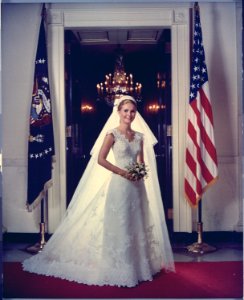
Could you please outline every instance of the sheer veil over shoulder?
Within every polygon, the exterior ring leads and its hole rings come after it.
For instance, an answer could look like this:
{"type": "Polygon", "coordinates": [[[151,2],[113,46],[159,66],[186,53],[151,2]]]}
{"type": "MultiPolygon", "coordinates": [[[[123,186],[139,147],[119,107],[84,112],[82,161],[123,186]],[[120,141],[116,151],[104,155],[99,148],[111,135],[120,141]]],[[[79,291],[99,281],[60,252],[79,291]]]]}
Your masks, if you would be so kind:
{"type": "MultiPolygon", "coordinates": [[[[151,248],[147,251],[154,251],[155,262],[150,266],[151,270],[141,268],[134,264],[134,269],[130,269],[133,264],[128,260],[128,266],[122,266],[119,261],[113,261],[113,268],[108,269],[108,264],[105,257],[106,255],[104,245],[107,241],[104,226],[104,215],[106,208],[106,197],[112,175],[111,172],[98,165],[97,160],[99,151],[106,135],[110,130],[117,127],[119,123],[119,117],[117,109],[117,105],[125,98],[130,98],[127,95],[115,100],[115,102],[113,110],[97,139],[91,151],[91,158],[82,176],[61,223],[44,248],[42,252],[28,259],[23,262],[23,269],[34,273],[57,277],[90,285],[100,285],[135,286],[139,282],[145,280],[152,280],[152,275],[158,272],[162,269],[166,271],[174,271],[174,264],[172,251],[168,235],[159,183],[157,173],[157,169],[154,150],[154,146],[157,142],[155,137],[138,111],[132,125],[133,130],[142,133],[144,146],[144,159],[149,168],[149,177],[144,181],[149,208],[151,215],[151,225],[150,230],[153,230],[153,237],[151,241],[151,248]]],[[[129,247],[132,237],[123,241],[123,247],[129,247]]],[[[107,159],[113,163],[115,159],[112,151],[110,151],[107,159]]],[[[109,249],[118,257],[122,256],[115,248],[109,249]]],[[[135,249],[134,258],[140,255],[139,250],[135,249]]],[[[118,186],[117,193],[124,193],[118,186]]],[[[143,236],[140,241],[141,245],[145,242],[143,236]]],[[[143,260],[143,266],[148,264],[143,260]]],[[[136,219],[136,212],[134,215],[136,219]]]]}

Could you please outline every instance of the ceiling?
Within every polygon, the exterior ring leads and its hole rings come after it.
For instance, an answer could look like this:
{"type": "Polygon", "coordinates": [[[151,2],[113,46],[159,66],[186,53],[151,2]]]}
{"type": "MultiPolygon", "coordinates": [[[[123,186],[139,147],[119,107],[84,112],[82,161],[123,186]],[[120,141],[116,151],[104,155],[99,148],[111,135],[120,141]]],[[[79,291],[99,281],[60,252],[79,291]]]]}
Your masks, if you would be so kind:
{"type": "Polygon", "coordinates": [[[98,45],[103,44],[112,45],[119,44],[123,45],[128,44],[157,44],[160,37],[164,29],[124,29],[92,30],[76,29],[78,30],[73,30],[73,32],[80,44],[85,45],[98,45]]]}
{"type": "Polygon", "coordinates": [[[79,43],[85,49],[89,52],[96,52],[98,51],[102,54],[110,53],[115,50],[115,45],[122,45],[123,49],[128,53],[136,52],[141,51],[150,51],[155,48],[155,46],[159,44],[161,40],[167,39],[168,34],[167,33],[171,31],[166,28],[129,29],[90,29],[78,28],[72,30],[72,34],[78,44],[79,43]]]}

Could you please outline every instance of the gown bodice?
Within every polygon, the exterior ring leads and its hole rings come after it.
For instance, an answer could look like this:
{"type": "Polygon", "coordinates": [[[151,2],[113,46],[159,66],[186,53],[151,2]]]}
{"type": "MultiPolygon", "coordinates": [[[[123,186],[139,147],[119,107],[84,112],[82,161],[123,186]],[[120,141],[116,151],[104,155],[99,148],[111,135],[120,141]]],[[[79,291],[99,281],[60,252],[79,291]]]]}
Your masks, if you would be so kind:
{"type": "Polygon", "coordinates": [[[121,168],[125,168],[132,163],[137,161],[136,160],[137,156],[141,150],[141,143],[143,139],[143,134],[139,132],[136,131],[132,140],[130,142],[117,128],[113,128],[115,129],[109,130],[107,134],[113,134],[115,140],[113,145],[112,148],[115,160],[115,164],[121,168]]]}

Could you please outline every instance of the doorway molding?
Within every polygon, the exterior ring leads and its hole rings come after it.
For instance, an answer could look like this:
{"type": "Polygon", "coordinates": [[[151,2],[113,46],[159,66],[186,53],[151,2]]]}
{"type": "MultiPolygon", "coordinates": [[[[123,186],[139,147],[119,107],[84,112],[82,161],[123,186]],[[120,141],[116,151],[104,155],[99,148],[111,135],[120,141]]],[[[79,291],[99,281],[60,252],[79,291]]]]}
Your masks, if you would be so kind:
{"type": "Polygon", "coordinates": [[[65,93],[64,46],[64,30],[75,28],[97,29],[102,28],[164,28],[166,27],[171,29],[172,78],[172,134],[173,184],[173,223],[175,232],[192,232],[192,217],[191,208],[184,198],[184,172],[185,144],[187,112],[189,92],[189,79],[190,53],[189,49],[190,41],[190,11],[189,7],[180,4],[172,6],[161,3],[128,3],[124,4],[114,3],[107,4],[91,3],[81,4],[51,4],[48,10],[48,30],[47,37],[48,41],[49,73],[51,89],[51,94],[53,106],[53,114],[55,138],[55,161],[53,165],[53,187],[49,190],[48,213],[48,230],[50,233],[54,232],[65,213],[66,209],[66,148],[65,93]]]}

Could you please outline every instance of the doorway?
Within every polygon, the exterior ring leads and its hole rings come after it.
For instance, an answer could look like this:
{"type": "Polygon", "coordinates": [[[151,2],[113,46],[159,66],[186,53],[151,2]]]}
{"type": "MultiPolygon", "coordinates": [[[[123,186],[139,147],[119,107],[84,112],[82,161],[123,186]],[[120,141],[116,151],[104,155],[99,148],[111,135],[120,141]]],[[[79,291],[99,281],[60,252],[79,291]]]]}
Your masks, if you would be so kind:
{"type": "MultiPolygon", "coordinates": [[[[81,44],[75,31],[65,30],[65,84],[66,124],[67,132],[66,141],[67,145],[66,160],[66,177],[67,205],[68,205],[90,158],[90,150],[113,108],[105,102],[98,99],[96,87],[97,83],[103,81],[105,74],[113,73],[114,69],[116,44],[92,44],[81,44]]],[[[141,43],[119,44],[124,51],[125,72],[133,74],[134,79],[142,84],[142,101],[138,102],[138,110],[150,127],[158,141],[155,150],[159,180],[169,233],[173,231],[172,213],[173,207],[172,180],[172,151],[171,128],[172,117],[171,104],[171,33],[169,27],[156,32],[158,36],[151,42],[141,43]]],[[[143,34],[133,30],[133,34],[138,36],[143,34]]],[[[88,35],[92,36],[94,32],[90,31],[88,35]]],[[[123,35],[117,31],[117,35],[123,35]]],[[[142,36],[145,38],[145,31],[142,36]]]]}
{"type": "MultiPolygon", "coordinates": [[[[183,183],[184,179],[185,143],[188,100],[189,94],[189,70],[190,72],[189,41],[190,17],[189,4],[170,5],[162,3],[153,3],[146,3],[108,3],[101,5],[97,3],[81,4],[51,4],[48,14],[48,44],[49,60],[51,72],[50,77],[52,88],[54,130],[56,134],[55,139],[55,147],[56,159],[53,165],[53,187],[49,189],[48,224],[48,230],[51,234],[55,230],[65,214],[67,205],[66,176],[66,172],[67,142],[66,137],[68,133],[66,126],[65,79],[65,51],[64,46],[66,30],[74,30],[79,28],[93,31],[95,29],[103,31],[105,29],[134,29],[169,28],[171,33],[171,71],[172,78],[171,82],[172,86],[171,90],[172,96],[171,106],[172,128],[172,171],[173,193],[173,226],[175,232],[192,232],[192,222],[191,209],[184,197],[184,188],[183,183]]],[[[100,76],[103,78],[105,73],[100,76]]]]}

